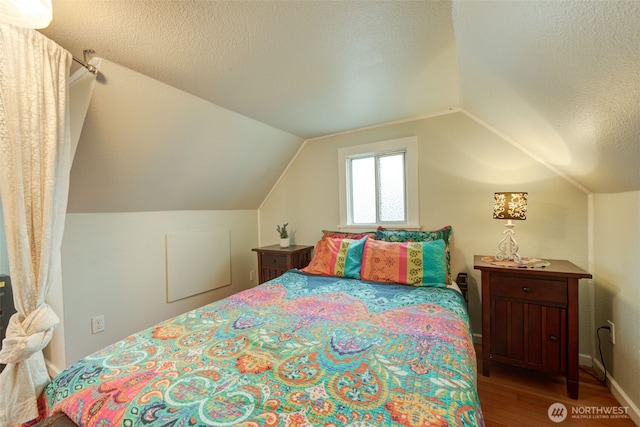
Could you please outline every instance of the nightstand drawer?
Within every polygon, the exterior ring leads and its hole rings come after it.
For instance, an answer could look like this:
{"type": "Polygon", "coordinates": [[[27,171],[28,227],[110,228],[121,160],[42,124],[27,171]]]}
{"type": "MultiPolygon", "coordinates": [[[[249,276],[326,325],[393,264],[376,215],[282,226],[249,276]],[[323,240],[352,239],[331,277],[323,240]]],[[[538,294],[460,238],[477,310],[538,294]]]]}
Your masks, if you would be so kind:
{"type": "Polygon", "coordinates": [[[566,282],[561,280],[548,280],[535,278],[517,277],[512,277],[504,275],[491,275],[491,291],[492,297],[500,297],[519,300],[533,303],[554,304],[566,306],[567,302],[567,289],[566,282]]]}
{"type": "Polygon", "coordinates": [[[278,245],[273,245],[251,249],[258,253],[258,258],[259,282],[262,283],[275,278],[283,274],[290,269],[306,267],[310,261],[313,246],[299,245],[292,245],[284,249],[278,245]]]}
{"type": "Polygon", "coordinates": [[[287,269],[287,257],[282,254],[276,254],[263,253],[261,256],[261,262],[263,267],[283,269],[287,269]]]}

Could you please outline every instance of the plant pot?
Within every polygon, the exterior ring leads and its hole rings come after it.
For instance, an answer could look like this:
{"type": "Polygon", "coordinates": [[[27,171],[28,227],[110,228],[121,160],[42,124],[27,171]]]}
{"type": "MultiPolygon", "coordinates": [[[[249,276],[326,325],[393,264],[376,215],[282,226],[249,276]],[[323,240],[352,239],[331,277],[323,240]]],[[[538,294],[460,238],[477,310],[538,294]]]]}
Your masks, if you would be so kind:
{"type": "Polygon", "coordinates": [[[281,238],[280,241],[280,247],[283,248],[288,248],[290,245],[290,239],[288,238],[281,238]]]}

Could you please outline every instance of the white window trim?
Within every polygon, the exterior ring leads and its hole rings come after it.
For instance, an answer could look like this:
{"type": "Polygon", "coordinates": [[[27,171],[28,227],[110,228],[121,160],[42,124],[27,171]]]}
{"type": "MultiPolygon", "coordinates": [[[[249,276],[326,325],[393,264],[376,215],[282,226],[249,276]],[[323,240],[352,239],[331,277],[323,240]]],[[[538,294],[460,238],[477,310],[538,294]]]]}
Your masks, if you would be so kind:
{"type": "Polygon", "coordinates": [[[410,230],[420,230],[419,219],[418,161],[418,142],[416,136],[397,139],[342,148],[338,149],[339,198],[340,212],[340,223],[337,228],[342,231],[355,231],[376,229],[380,225],[390,229],[399,228],[410,230]],[[348,223],[347,190],[347,159],[354,156],[376,155],[380,153],[405,150],[407,213],[407,222],[392,224],[360,224],[354,225],[348,223]]]}

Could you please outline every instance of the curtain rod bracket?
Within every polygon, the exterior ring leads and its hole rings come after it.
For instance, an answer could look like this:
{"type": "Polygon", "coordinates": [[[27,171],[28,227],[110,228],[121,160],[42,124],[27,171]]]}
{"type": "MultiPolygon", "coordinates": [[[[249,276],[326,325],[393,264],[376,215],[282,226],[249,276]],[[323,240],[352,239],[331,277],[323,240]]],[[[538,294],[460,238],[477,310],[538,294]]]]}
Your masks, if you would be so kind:
{"type": "Polygon", "coordinates": [[[90,55],[91,55],[95,54],[95,50],[91,49],[87,49],[83,50],[83,58],[85,63],[88,63],[91,58],[86,58],[90,55]]]}
{"type": "Polygon", "coordinates": [[[84,61],[79,59],[72,55],[72,59],[79,64],[84,67],[91,73],[97,76],[98,72],[98,71],[96,67],[91,64],[88,63],[88,58],[87,60],[88,55],[96,54],[94,53],[96,52],[92,49],[87,49],[83,50],[83,55],[84,61]]]}

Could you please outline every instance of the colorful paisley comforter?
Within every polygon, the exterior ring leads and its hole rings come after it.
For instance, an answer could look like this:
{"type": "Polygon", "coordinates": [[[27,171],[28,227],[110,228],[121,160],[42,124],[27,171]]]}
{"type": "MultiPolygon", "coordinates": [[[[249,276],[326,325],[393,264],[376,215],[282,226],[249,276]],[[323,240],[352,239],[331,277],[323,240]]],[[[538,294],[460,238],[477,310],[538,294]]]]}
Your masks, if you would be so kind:
{"type": "Polygon", "coordinates": [[[459,293],[451,289],[368,283],[357,280],[307,275],[293,270],[262,285],[181,315],[131,336],[79,361],[55,378],[46,388],[42,402],[48,414],[63,412],[81,426],[340,426],[469,426],[484,425],[476,389],[476,361],[465,304],[459,293]]]}

